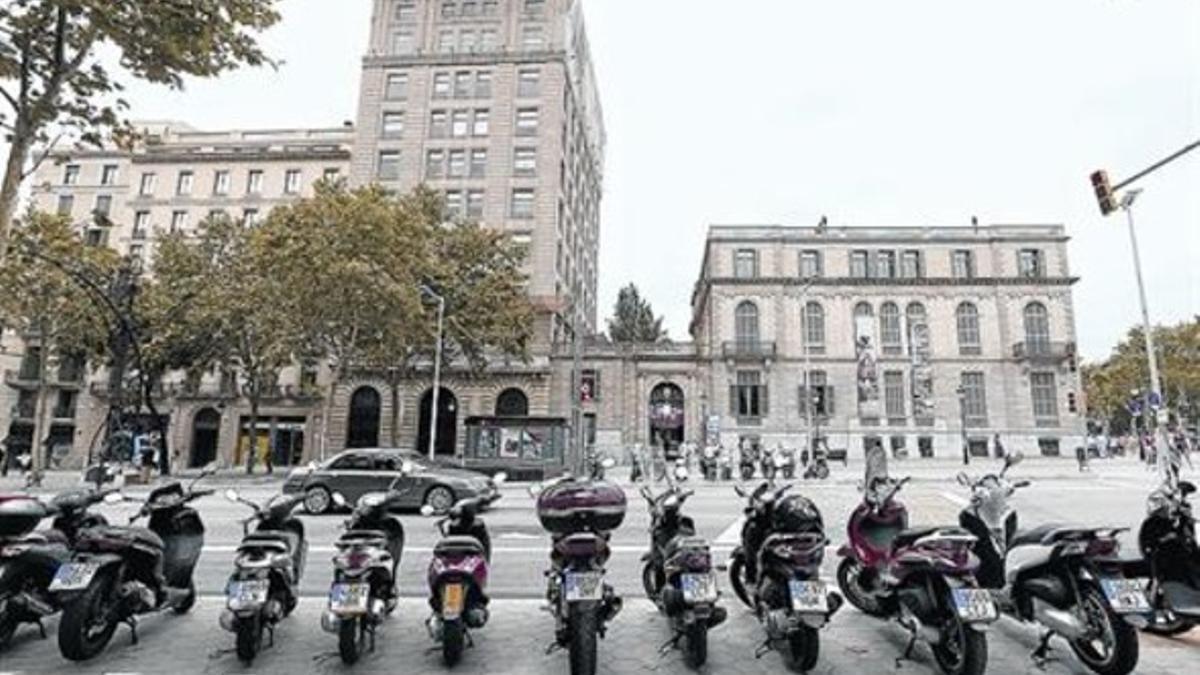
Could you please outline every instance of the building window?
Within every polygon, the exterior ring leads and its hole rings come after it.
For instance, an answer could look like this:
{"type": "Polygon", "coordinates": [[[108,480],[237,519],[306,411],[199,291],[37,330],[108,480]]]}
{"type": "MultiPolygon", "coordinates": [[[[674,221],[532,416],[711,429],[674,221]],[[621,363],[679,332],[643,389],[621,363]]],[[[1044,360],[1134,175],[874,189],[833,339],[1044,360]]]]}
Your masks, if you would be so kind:
{"type": "Polygon", "coordinates": [[[72,215],[74,203],[74,196],[68,194],[58,195],[57,206],[57,215],[64,216],[70,217],[72,215]]]}
{"type": "Polygon", "coordinates": [[[817,302],[813,301],[806,304],[802,316],[802,329],[805,348],[810,353],[823,353],[825,349],[825,319],[823,307],[817,302]]]}
{"type": "Polygon", "coordinates": [[[880,325],[880,343],[883,353],[887,355],[898,355],[903,353],[901,318],[898,305],[892,302],[885,302],[880,307],[879,315],[880,325]]]}
{"type": "Polygon", "coordinates": [[[453,96],[456,98],[471,98],[473,93],[473,76],[471,71],[461,71],[454,74],[453,96]]]}
{"type": "Polygon", "coordinates": [[[981,427],[986,426],[988,416],[984,372],[962,372],[961,377],[961,384],[962,394],[961,403],[967,426],[981,427]]]}
{"type": "Polygon", "coordinates": [[[883,279],[891,279],[897,277],[896,260],[896,256],[894,251],[879,251],[877,254],[877,262],[876,277],[883,279]]]}
{"type": "Polygon", "coordinates": [[[447,217],[454,218],[462,217],[464,210],[464,194],[458,190],[450,190],[445,193],[445,210],[447,217]]]}
{"type": "Polygon", "coordinates": [[[454,110],[451,115],[450,133],[452,137],[456,138],[467,137],[470,125],[470,112],[466,110],[454,110]]]}
{"type": "Polygon", "coordinates": [[[523,10],[526,15],[531,17],[540,16],[543,14],[545,6],[545,0],[524,0],[523,10]]]}
{"type": "Polygon", "coordinates": [[[526,25],[522,26],[521,37],[521,43],[523,51],[536,51],[545,48],[545,35],[544,28],[539,25],[526,25]]]}
{"type": "Polygon", "coordinates": [[[231,182],[230,178],[230,174],[228,170],[219,170],[214,172],[213,194],[221,196],[229,194],[230,186],[231,182]]]}
{"type": "Polygon", "coordinates": [[[529,98],[540,96],[540,71],[535,69],[530,70],[520,70],[518,73],[518,82],[517,93],[518,97],[529,98]]]}
{"type": "Polygon", "coordinates": [[[885,414],[888,419],[903,420],[906,416],[906,394],[904,384],[904,375],[902,371],[884,371],[885,414]]]}
{"type": "Polygon", "coordinates": [[[105,165],[102,167],[101,178],[101,185],[108,186],[115,184],[118,176],[118,165],[105,165]]]}
{"type": "Polygon", "coordinates": [[[156,183],[156,173],[143,173],[141,177],[139,192],[140,196],[153,196],[155,191],[156,183]]]}
{"type": "Polygon", "coordinates": [[[458,41],[458,49],[463,52],[474,52],[477,44],[475,30],[471,29],[464,29],[459,32],[458,41]]]}
{"type": "Polygon", "coordinates": [[[531,219],[534,215],[534,201],[535,193],[533,189],[520,188],[522,189],[514,189],[511,194],[510,217],[514,219],[531,219]]]}
{"type": "Polygon", "coordinates": [[[403,55],[413,53],[415,44],[413,31],[404,30],[394,33],[392,40],[392,54],[403,55]]]}
{"type": "Polygon", "coordinates": [[[448,72],[439,72],[434,74],[432,98],[437,99],[445,99],[450,97],[452,89],[451,76],[448,72]]]}
{"type": "Polygon", "coordinates": [[[1039,425],[1058,425],[1057,386],[1054,372],[1032,372],[1030,376],[1032,401],[1035,423],[1039,425]]]}
{"type": "Polygon", "coordinates": [[[474,94],[477,99],[490,98],[492,95],[492,73],[489,71],[479,71],[475,77],[475,87],[474,94]]]}
{"type": "Polygon", "coordinates": [[[482,190],[470,190],[467,192],[466,213],[467,217],[478,220],[482,218],[484,214],[485,192],[482,190]]]}
{"type": "Polygon", "coordinates": [[[600,378],[599,371],[592,369],[586,369],[581,371],[581,379],[580,398],[582,403],[593,402],[600,400],[601,393],[599,388],[600,378]]]}
{"type": "Polygon", "coordinates": [[[445,138],[448,134],[448,116],[446,110],[433,110],[430,114],[429,134],[430,138],[445,138]]]}
{"type": "Polygon", "coordinates": [[[850,253],[850,260],[849,273],[851,278],[858,279],[865,279],[869,277],[869,252],[861,250],[857,250],[850,253]]]}
{"type": "Polygon", "coordinates": [[[403,136],[405,118],[403,112],[384,112],[382,120],[382,135],[386,137],[397,138],[403,136]]]}
{"type": "Polygon", "coordinates": [[[1023,249],[1018,252],[1018,273],[1021,278],[1043,278],[1046,274],[1045,266],[1042,251],[1035,249],[1023,249]]]}
{"type": "Polygon", "coordinates": [[[454,51],[455,45],[455,32],[451,29],[444,29],[438,32],[437,43],[437,51],[443,53],[449,53],[454,51]]]}
{"type": "Polygon", "coordinates": [[[472,135],[479,137],[485,137],[489,134],[490,115],[490,111],[486,109],[476,109],[474,113],[472,129],[472,135]]]}
{"type": "Polygon", "coordinates": [[[70,164],[65,167],[64,171],[63,184],[66,185],[77,185],[79,181],[80,171],[80,166],[75,164],[70,164]]]}
{"type": "Polygon", "coordinates": [[[737,249],[734,254],[734,277],[740,279],[749,279],[758,277],[758,260],[757,251],[750,249],[737,249]]]}
{"type": "Polygon", "coordinates": [[[537,149],[530,147],[519,147],[514,150],[513,163],[513,174],[519,176],[531,176],[536,175],[537,167],[537,149]]]}
{"type": "Polygon", "coordinates": [[[380,180],[398,180],[400,172],[400,152],[396,151],[384,151],[379,153],[378,158],[377,174],[380,180]]]}
{"type": "Polygon", "coordinates": [[[259,170],[252,170],[248,172],[247,185],[247,194],[256,195],[261,195],[263,187],[263,171],[259,170]]]}
{"type": "Polygon", "coordinates": [[[290,169],[285,172],[285,177],[284,192],[288,194],[296,194],[300,192],[301,176],[302,174],[300,169],[290,169]]]}
{"type": "Polygon", "coordinates": [[[145,239],[150,226],[150,211],[139,211],[135,213],[134,222],[134,226],[132,234],[132,238],[136,240],[145,239]]]}
{"type": "Polygon", "coordinates": [[[260,220],[260,213],[258,209],[249,208],[243,210],[243,225],[246,227],[253,227],[259,224],[260,220]]]}
{"type": "Polygon", "coordinates": [[[176,194],[180,196],[190,195],[192,193],[194,184],[194,173],[191,171],[180,171],[177,177],[176,194]]]}
{"type": "Polygon", "coordinates": [[[112,199],[112,195],[97,195],[94,205],[93,212],[94,216],[101,218],[106,218],[111,214],[112,199]]]}
{"type": "Polygon", "coordinates": [[[975,278],[975,268],[973,254],[971,250],[956,250],[952,252],[952,276],[957,279],[971,279],[975,278]]]}
{"type": "Polygon", "coordinates": [[[812,414],[821,417],[827,417],[835,413],[835,404],[834,387],[828,385],[828,377],[826,372],[822,370],[815,370],[806,372],[808,384],[807,389],[803,383],[799,389],[799,413],[808,416],[808,406],[812,404],[812,414]]]}
{"type": "Polygon", "coordinates": [[[917,279],[925,277],[921,252],[916,250],[906,250],[902,252],[901,263],[901,277],[908,279],[917,279]]]}
{"type": "Polygon", "coordinates": [[[537,108],[523,108],[517,110],[516,127],[516,136],[534,136],[538,134],[539,116],[539,112],[537,108]]]}
{"type": "Polygon", "coordinates": [[[499,46],[498,32],[495,28],[485,28],[480,31],[480,49],[484,51],[493,51],[499,46]]]}
{"type": "Polygon", "coordinates": [[[956,317],[957,333],[960,355],[977,355],[981,353],[981,338],[978,309],[973,303],[963,302],[956,308],[956,317]]]}
{"type": "Polygon", "coordinates": [[[470,169],[469,174],[471,178],[482,178],[486,176],[486,172],[488,153],[487,149],[472,149],[470,157],[470,169]]]}
{"type": "Polygon", "coordinates": [[[414,0],[402,0],[395,6],[394,19],[399,22],[406,21],[410,21],[416,18],[416,9],[414,0]]]}
{"type": "Polygon", "coordinates": [[[330,167],[323,170],[322,180],[326,182],[336,182],[340,177],[340,168],[330,167]]]}
{"type": "Polygon", "coordinates": [[[731,386],[731,413],[739,418],[759,418],[768,414],[768,394],[767,387],[761,383],[761,374],[757,371],[739,371],[736,375],[736,384],[731,386]]]}
{"type": "Polygon", "coordinates": [[[461,178],[466,176],[466,150],[457,149],[455,150],[450,150],[448,154],[448,177],[453,178],[461,178]]]}
{"type": "Polygon", "coordinates": [[[805,250],[800,252],[800,277],[803,279],[812,279],[821,277],[823,274],[821,252],[816,250],[805,250]]]}
{"type": "Polygon", "coordinates": [[[388,100],[402,100],[406,99],[409,78],[407,73],[391,73],[387,75],[385,87],[385,98],[388,100]]]}
{"type": "Polygon", "coordinates": [[[1039,302],[1032,302],[1024,308],[1024,322],[1026,349],[1031,354],[1044,354],[1048,352],[1050,347],[1050,329],[1048,313],[1046,306],[1039,302]]]}
{"type": "Polygon", "coordinates": [[[187,228],[188,220],[188,212],[185,210],[177,210],[172,213],[171,223],[170,226],[171,232],[180,232],[187,228]]]}
{"type": "Polygon", "coordinates": [[[757,306],[752,302],[747,300],[740,303],[735,309],[735,336],[738,352],[757,352],[760,347],[760,337],[759,314],[757,306]]]}

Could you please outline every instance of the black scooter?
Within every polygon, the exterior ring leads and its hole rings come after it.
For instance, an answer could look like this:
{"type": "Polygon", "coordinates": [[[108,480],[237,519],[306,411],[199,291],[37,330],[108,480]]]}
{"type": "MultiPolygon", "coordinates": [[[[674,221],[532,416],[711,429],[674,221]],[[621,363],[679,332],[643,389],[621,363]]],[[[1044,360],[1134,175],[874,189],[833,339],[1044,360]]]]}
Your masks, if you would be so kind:
{"type": "Polygon", "coordinates": [[[1167,480],[1162,486],[1151,493],[1148,499],[1148,515],[1141,526],[1138,539],[1142,558],[1127,565],[1126,576],[1149,578],[1148,596],[1155,612],[1151,621],[1143,630],[1159,635],[1172,636],[1184,633],[1200,624],[1200,548],[1197,544],[1195,520],[1189,498],[1197,489],[1192,482],[1167,480]]]}
{"type": "Polygon", "coordinates": [[[235,489],[225,491],[226,500],[252,508],[255,513],[242,521],[244,537],[236,552],[235,569],[226,586],[226,608],[219,617],[221,628],[236,634],[236,653],[242,662],[250,664],[261,649],[265,632],[274,644],[274,627],[296,608],[299,598],[299,586],[308,550],[303,523],[292,514],[303,499],[303,495],[277,495],[261,506],[241,497],[235,489]],[[249,527],[257,522],[253,532],[249,527]]]}
{"type": "Polygon", "coordinates": [[[176,481],[154,489],[126,526],[103,526],[84,530],[80,535],[72,561],[59,567],[49,588],[62,599],[64,609],[58,632],[59,649],[65,658],[74,661],[85,661],[97,655],[108,645],[119,623],[130,625],[133,642],[137,643],[136,620],[138,615],[167,610],[180,614],[190,611],[196,600],[193,572],[203,547],[205,529],[199,514],[188,505],[198,498],[213,494],[213,490],[194,489],[195,483],[216,471],[213,464],[186,487],[176,481]],[[134,527],[133,522],[149,516],[148,528],[134,527]]]}

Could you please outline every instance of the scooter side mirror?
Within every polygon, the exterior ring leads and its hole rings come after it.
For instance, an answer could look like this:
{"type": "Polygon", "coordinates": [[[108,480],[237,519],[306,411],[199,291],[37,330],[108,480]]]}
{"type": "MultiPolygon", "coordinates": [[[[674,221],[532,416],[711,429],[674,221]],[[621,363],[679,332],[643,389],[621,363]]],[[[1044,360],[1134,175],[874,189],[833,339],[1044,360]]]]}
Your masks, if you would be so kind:
{"type": "Polygon", "coordinates": [[[420,510],[420,514],[425,517],[429,517],[435,515],[435,510],[430,504],[426,504],[421,506],[420,510]]]}
{"type": "Polygon", "coordinates": [[[541,483],[534,483],[527,487],[528,494],[533,498],[537,498],[541,493],[543,488],[541,483]]]}
{"type": "Polygon", "coordinates": [[[1189,496],[1191,494],[1195,493],[1197,489],[1195,484],[1188,481],[1181,481],[1179,484],[1179,489],[1181,494],[1185,497],[1189,496]]]}
{"type": "Polygon", "coordinates": [[[233,488],[229,488],[223,493],[226,500],[230,501],[235,503],[240,501],[240,496],[237,490],[233,488]]]}
{"type": "Polygon", "coordinates": [[[610,469],[616,466],[616,462],[612,457],[607,457],[600,461],[600,466],[606,469],[610,469]]]}
{"type": "Polygon", "coordinates": [[[105,495],[102,501],[107,504],[115,504],[120,503],[124,501],[124,497],[121,493],[117,492],[112,492],[105,495]]]}
{"type": "Polygon", "coordinates": [[[971,483],[970,479],[967,474],[963,472],[958,472],[956,479],[959,484],[965,487],[970,487],[971,483]]]}
{"type": "Polygon", "coordinates": [[[501,471],[493,476],[493,484],[498,485],[505,483],[508,478],[507,473],[501,471]]]}
{"type": "Polygon", "coordinates": [[[688,469],[684,466],[680,465],[675,467],[674,472],[674,476],[677,481],[685,481],[689,478],[689,474],[688,469]]]}
{"type": "Polygon", "coordinates": [[[331,495],[331,499],[336,506],[340,507],[344,507],[347,505],[347,501],[343,494],[339,492],[335,492],[331,495]]]}
{"type": "Polygon", "coordinates": [[[1018,464],[1023,461],[1024,455],[1022,451],[1017,451],[1017,452],[1007,455],[1005,459],[1005,464],[1009,467],[1014,466],[1018,464]]]}

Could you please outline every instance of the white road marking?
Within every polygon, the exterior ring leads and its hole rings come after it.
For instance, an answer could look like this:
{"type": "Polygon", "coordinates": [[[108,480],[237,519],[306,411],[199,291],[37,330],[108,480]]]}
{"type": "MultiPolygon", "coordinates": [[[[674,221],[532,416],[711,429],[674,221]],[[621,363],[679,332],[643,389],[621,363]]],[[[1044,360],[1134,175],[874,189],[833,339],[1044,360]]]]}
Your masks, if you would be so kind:
{"type": "Polygon", "coordinates": [[[736,519],[715,539],[714,543],[718,545],[726,544],[735,545],[740,543],[741,530],[745,521],[745,517],[741,516],[736,519]]]}
{"type": "MultiPolygon", "coordinates": [[[[518,546],[506,547],[493,547],[493,553],[504,554],[549,554],[550,548],[545,546],[538,546],[522,547],[518,546]]],[[[643,545],[612,545],[608,549],[615,554],[644,553],[648,549],[643,545]]],[[[235,553],[238,547],[234,545],[207,545],[203,550],[207,553],[235,553]]],[[[309,546],[309,554],[333,553],[337,551],[336,546],[309,546]]],[[[405,553],[432,553],[434,547],[426,546],[408,546],[404,548],[405,553]]],[[[731,550],[736,544],[725,544],[717,543],[710,547],[715,550],[731,550]]]]}
{"type": "Polygon", "coordinates": [[[538,535],[516,532],[506,532],[498,535],[496,539],[527,540],[534,540],[542,538],[538,535]]]}
{"type": "Polygon", "coordinates": [[[953,493],[945,492],[939,492],[940,496],[949,501],[957,506],[963,507],[968,504],[968,500],[961,496],[953,493]]]}

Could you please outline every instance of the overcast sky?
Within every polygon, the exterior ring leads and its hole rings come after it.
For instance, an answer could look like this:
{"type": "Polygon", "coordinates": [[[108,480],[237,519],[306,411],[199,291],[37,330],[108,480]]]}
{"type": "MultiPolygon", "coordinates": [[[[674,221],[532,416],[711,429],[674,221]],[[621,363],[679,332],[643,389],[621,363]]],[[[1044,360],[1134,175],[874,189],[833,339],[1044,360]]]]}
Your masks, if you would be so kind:
{"type": "MultiPolygon", "coordinates": [[[[1116,181],[1200,137],[1200,3],[1193,0],[1016,0],[1000,3],[910,0],[814,2],[786,0],[585,0],[609,138],[602,227],[601,308],[607,316],[619,287],[633,280],[667,318],[672,337],[685,338],[690,290],[697,275],[704,231],[709,223],[815,224],[823,213],[834,226],[916,225],[967,226],[974,214],[984,223],[1064,223],[1070,233],[1078,330],[1085,356],[1102,359],[1139,316],[1128,237],[1122,217],[1101,218],[1087,182],[1090,170],[1107,167],[1116,181]]],[[[157,88],[135,86],[130,93],[136,117],[183,119],[203,128],[340,124],[355,117],[360,60],[367,37],[371,0],[284,0],[284,22],[267,37],[268,48],[286,63],[278,70],[245,71],[174,94],[157,88]]],[[[1200,150],[1146,180],[1136,209],[1152,319],[1172,323],[1200,313],[1200,150]]]]}

